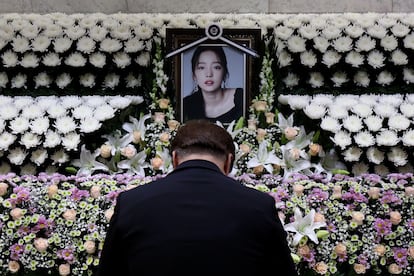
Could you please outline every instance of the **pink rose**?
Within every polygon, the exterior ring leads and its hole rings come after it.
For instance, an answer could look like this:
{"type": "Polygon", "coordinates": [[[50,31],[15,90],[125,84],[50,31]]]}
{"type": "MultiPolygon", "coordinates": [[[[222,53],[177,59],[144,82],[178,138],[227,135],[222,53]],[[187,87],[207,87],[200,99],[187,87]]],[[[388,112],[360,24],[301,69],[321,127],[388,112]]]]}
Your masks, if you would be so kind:
{"type": "Polygon", "coordinates": [[[390,220],[393,225],[397,225],[401,222],[402,218],[401,214],[397,211],[391,211],[390,214],[390,220]]]}
{"type": "Polygon", "coordinates": [[[8,268],[11,273],[15,273],[19,271],[20,267],[20,264],[16,261],[9,261],[8,266],[8,268]]]}
{"type": "Polygon", "coordinates": [[[101,145],[100,149],[100,153],[101,157],[106,158],[112,157],[111,156],[111,154],[112,146],[111,146],[107,144],[102,144],[104,145],[101,145]]]}
{"type": "Polygon", "coordinates": [[[89,240],[84,243],[85,250],[88,254],[92,254],[95,253],[96,249],[96,246],[94,241],[89,240]]]}
{"type": "Polygon", "coordinates": [[[66,276],[70,274],[71,270],[70,269],[70,265],[68,264],[61,264],[60,266],[59,264],[58,271],[59,269],[59,274],[62,276],[66,276]]]}
{"type": "Polygon", "coordinates": [[[154,169],[155,170],[159,170],[163,164],[164,162],[161,158],[157,156],[157,157],[152,158],[151,160],[151,164],[154,169]]]}
{"type": "Polygon", "coordinates": [[[47,189],[48,197],[51,198],[58,193],[58,186],[56,184],[53,184],[49,185],[47,189]]]}
{"type": "Polygon", "coordinates": [[[49,245],[48,242],[48,240],[44,238],[36,238],[34,241],[34,245],[36,249],[40,252],[45,252],[49,245]]]}
{"type": "Polygon", "coordinates": [[[10,214],[13,220],[17,220],[23,217],[24,213],[23,215],[23,210],[19,208],[13,208],[10,212],[10,214]]]}
{"type": "Polygon", "coordinates": [[[323,214],[319,213],[315,213],[314,218],[314,222],[325,222],[325,218],[323,214]]]}
{"type": "Polygon", "coordinates": [[[362,212],[356,211],[354,212],[352,212],[352,221],[353,221],[358,225],[362,225],[365,218],[364,214],[362,212]]]}
{"type": "Polygon", "coordinates": [[[300,157],[300,153],[301,153],[300,149],[296,148],[293,148],[289,150],[289,153],[291,157],[295,160],[298,160],[300,157]]]}
{"type": "Polygon", "coordinates": [[[296,127],[288,127],[284,130],[284,134],[285,136],[288,140],[292,140],[298,135],[299,131],[296,127]]]}
{"type": "Polygon", "coordinates": [[[137,151],[135,147],[131,145],[127,145],[127,146],[121,149],[121,155],[122,155],[127,158],[130,159],[131,159],[136,155],[137,151]]]}
{"type": "Polygon", "coordinates": [[[333,188],[333,192],[332,197],[335,199],[340,199],[342,196],[342,187],[338,185],[335,185],[333,188]]]}
{"type": "Polygon", "coordinates": [[[304,188],[304,186],[300,184],[294,184],[293,187],[293,192],[297,195],[299,196],[303,194],[304,188]]]}
{"type": "Polygon", "coordinates": [[[414,259],[414,246],[410,246],[408,249],[408,253],[411,258],[414,259]]]}
{"type": "Polygon", "coordinates": [[[314,269],[318,274],[324,275],[326,274],[328,270],[328,266],[323,262],[319,262],[315,264],[314,269]]]}
{"type": "Polygon", "coordinates": [[[374,199],[378,199],[380,195],[380,188],[376,187],[370,187],[369,191],[368,189],[368,194],[370,197],[370,198],[374,199]]]}
{"type": "Polygon", "coordinates": [[[405,187],[405,194],[406,196],[413,197],[414,195],[414,187],[405,187]]]}
{"type": "Polygon", "coordinates": [[[90,190],[91,197],[96,199],[97,198],[101,195],[101,187],[97,185],[93,185],[90,190]]]}
{"type": "Polygon", "coordinates": [[[0,196],[2,196],[6,195],[6,194],[8,190],[9,185],[7,183],[1,182],[0,183],[0,196]]]}
{"type": "Polygon", "coordinates": [[[65,211],[62,216],[64,216],[62,217],[69,221],[75,221],[76,219],[76,211],[73,209],[69,209],[65,211]]]}

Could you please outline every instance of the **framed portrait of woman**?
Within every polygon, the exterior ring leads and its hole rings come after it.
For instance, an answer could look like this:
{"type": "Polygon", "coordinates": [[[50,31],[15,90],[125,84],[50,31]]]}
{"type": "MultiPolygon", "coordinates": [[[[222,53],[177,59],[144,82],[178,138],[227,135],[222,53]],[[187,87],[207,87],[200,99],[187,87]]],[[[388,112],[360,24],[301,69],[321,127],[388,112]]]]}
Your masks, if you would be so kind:
{"type": "Polygon", "coordinates": [[[177,118],[184,122],[193,119],[206,119],[214,122],[219,121],[224,124],[236,121],[241,117],[245,117],[253,95],[258,92],[256,83],[260,69],[258,69],[260,45],[260,29],[223,29],[220,38],[206,37],[204,29],[167,29],[167,51],[171,53],[166,63],[169,67],[171,87],[175,102],[177,118]]]}

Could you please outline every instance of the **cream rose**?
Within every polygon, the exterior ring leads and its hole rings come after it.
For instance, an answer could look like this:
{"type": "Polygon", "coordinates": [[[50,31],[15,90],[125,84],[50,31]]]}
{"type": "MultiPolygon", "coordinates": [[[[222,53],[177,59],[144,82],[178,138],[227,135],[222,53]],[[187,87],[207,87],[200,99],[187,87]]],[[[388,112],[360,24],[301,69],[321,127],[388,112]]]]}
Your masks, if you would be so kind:
{"type": "Polygon", "coordinates": [[[267,133],[265,129],[259,128],[258,128],[256,132],[257,132],[256,138],[259,142],[263,141],[267,133]]]}
{"type": "Polygon", "coordinates": [[[315,143],[311,143],[309,146],[309,154],[312,156],[316,156],[320,153],[322,149],[321,145],[315,143]]]}
{"type": "Polygon", "coordinates": [[[376,187],[370,187],[370,188],[367,193],[368,193],[369,197],[373,199],[378,199],[380,195],[380,188],[376,187]]]}
{"type": "Polygon", "coordinates": [[[69,209],[65,211],[62,216],[64,216],[62,217],[69,221],[75,221],[76,217],[76,211],[72,209],[69,209]]]}
{"type": "Polygon", "coordinates": [[[97,198],[100,196],[101,196],[101,187],[97,185],[93,185],[90,189],[90,193],[91,197],[96,199],[97,198]]]}
{"type": "Polygon", "coordinates": [[[102,144],[104,145],[101,145],[100,149],[100,153],[101,157],[105,158],[109,158],[111,156],[111,152],[112,148],[111,146],[107,144],[102,144]]]}
{"type": "Polygon", "coordinates": [[[323,214],[319,213],[315,213],[314,218],[314,222],[325,222],[325,218],[323,214]]]}
{"type": "Polygon", "coordinates": [[[170,140],[170,135],[168,133],[164,132],[165,133],[160,134],[159,138],[161,142],[166,143],[170,140]]]}
{"type": "Polygon", "coordinates": [[[36,249],[40,252],[45,252],[47,249],[49,245],[48,240],[44,238],[36,238],[34,241],[34,245],[36,249]]]}
{"type": "Polygon", "coordinates": [[[131,159],[136,155],[137,151],[135,147],[131,145],[127,145],[127,146],[121,149],[121,155],[129,159],[131,159]]]}
{"type": "Polygon", "coordinates": [[[401,214],[397,211],[391,211],[390,214],[390,220],[393,225],[397,225],[401,222],[402,218],[401,214]]]}
{"type": "Polygon", "coordinates": [[[271,112],[267,112],[265,113],[266,123],[269,124],[273,124],[274,122],[275,114],[271,112]]]}
{"type": "Polygon", "coordinates": [[[135,144],[139,143],[141,140],[141,132],[136,130],[134,131],[133,131],[132,135],[133,137],[132,142],[135,144]]]}
{"type": "Polygon", "coordinates": [[[85,250],[88,254],[92,254],[95,253],[96,249],[96,246],[94,241],[89,240],[84,243],[85,250]]]}
{"type": "Polygon", "coordinates": [[[256,101],[255,103],[254,101],[253,107],[256,111],[261,112],[265,111],[267,107],[267,103],[264,101],[256,101]]]}
{"type": "Polygon", "coordinates": [[[59,264],[58,271],[59,269],[59,274],[62,276],[66,276],[70,274],[71,270],[70,269],[70,265],[68,264],[61,264],[60,266],[59,264]]]}
{"type": "Polygon", "coordinates": [[[295,160],[298,160],[300,157],[300,153],[301,151],[297,148],[291,148],[289,151],[290,156],[295,160]]]}
{"type": "Polygon", "coordinates": [[[4,196],[7,193],[9,185],[7,183],[1,182],[0,183],[0,196],[4,196]]]}
{"type": "Polygon", "coordinates": [[[315,264],[314,269],[317,273],[322,275],[326,274],[328,270],[328,266],[323,262],[319,262],[315,264]]]}
{"type": "Polygon", "coordinates": [[[414,195],[414,187],[405,187],[405,194],[406,196],[413,197],[414,195]]]}
{"type": "Polygon", "coordinates": [[[388,267],[388,269],[389,273],[394,274],[401,274],[402,272],[402,268],[398,265],[394,263],[392,264],[388,267]]]}
{"type": "Polygon", "coordinates": [[[239,147],[242,152],[245,153],[249,153],[251,150],[250,146],[246,144],[241,144],[239,147]]]}
{"type": "Polygon", "coordinates": [[[169,106],[170,100],[165,98],[161,98],[163,99],[159,99],[158,103],[160,108],[163,109],[167,109],[169,106]]]}
{"type": "Polygon", "coordinates": [[[48,196],[49,198],[53,198],[53,196],[57,194],[59,189],[58,190],[58,186],[56,184],[52,184],[48,186],[47,190],[48,196]]]}
{"type": "Polygon", "coordinates": [[[354,211],[356,212],[352,212],[352,221],[354,221],[358,225],[362,225],[365,218],[365,216],[362,212],[358,211],[354,211]]]}
{"type": "Polygon", "coordinates": [[[311,251],[308,245],[302,245],[304,246],[299,246],[298,248],[298,252],[300,256],[305,257],[309,256],[311,252],[311,251]]]}
{"type": "Polygon", "coordinates": [[[248,129],[252,130],[256,130],[257,126],[257,120],[255,119],[248,119],[248,129]]]}
{"type": "Polygon", "coordinates": [[[356,273],[359,274],[364,274],[366,273],[366,269],[365,265],[357,263],[353,265],[353,267],[356,273]]]}
{"type": "Polygon", "coordinates": [[[261,173],[264,171],[264,167],[263,165],[259,165],[253,168],[253,173],[257,175],[263,174],[261,173]]]}
{"type": "Polygon", "coordinates": [[[294,184],[293,187],[293,192],[297,195],[299,196],[303,194],[304,188],[305,187],[301,184],[294,184]]]}
{"type": "Polygon", "coordinates": [[[180,124],[181,123],[176,120],[168,120],[167,124],[169,128],[170,131],[174,131],[180,124]]]}
{"type": "Polygon", "coordinates": [[[156,170],[159,170],[163,164],[164,163],[162,159],[159,157],[157,156],[151,159],[151,163],[152,167],[156,170]]]}
{"type": "Polygon", "coordinates": [[[19,271],[20,269],[20,264],[16,261],[9,261],[8,266],[8,268],[11,273],[15,273],[19,271]]]}
{"type": "Polygon", "coordinates": [[[23,217],[23,210],[19,208],[13,208],[10,212],[10,214],[13,220],[17,220],[23,217]]]}
{"type": "Polygon", "coordinates": [[[284,131],[284,133],[285,137],[289,140],[293,140],[298,134],[299,132],[297,128],[293,127],[287,127],[284,131]]]}
{"type": "Polygon", "coordinates": [[[162,112],[155,112],[153,116],[153,117],[154,122],[160,123],[164,123],[165,121],[165,114],[162,112]]]}
{"type": "Polygon", "coordinates": [[[410,257],[414,259],[414,246],[410,246],[408,249],[408,253],[410,257]]]}
{"type": "Polygon", "coordinates": [[[386,247],[384,245],[380,244],[376,245],[374,248],[374,252],[379,256],[384,256],[384,255],[386,251],[386,247]]]}
{"type": "Polygon", "coordinates": [[[335,199],[340,199],[342,196],[342,187],[338,185],[335,185],[333,188],[333,192],[332,197],[335,199]]]}
{"type": "Polygon", "coordinates": [[[111,207],[110,209],[107,209],[104,213],[105,217],[109,223],[109,221],[110,221],[114,213],[114,211],[111,207]]]}
{"type": "Polygon", "coordinates": [[[342,243],[338,243],[334,248],[335,253],[340,256],[342,256],[346,255],[347,251],[346,245],[342,243]]]}

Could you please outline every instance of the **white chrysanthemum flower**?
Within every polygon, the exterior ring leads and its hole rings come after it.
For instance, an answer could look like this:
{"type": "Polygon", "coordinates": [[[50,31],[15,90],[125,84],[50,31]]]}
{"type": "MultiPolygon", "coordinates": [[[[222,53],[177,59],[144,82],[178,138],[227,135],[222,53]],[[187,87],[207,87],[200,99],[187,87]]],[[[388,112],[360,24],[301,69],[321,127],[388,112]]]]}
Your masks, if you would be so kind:
{"type": "Polygon", "coordinates": [[[327,116],[325,116],[321,121],[320,127],[324,130],[329,131],[333,133],[335,133],[341,129],[341,127],[337,119],[327,116]]]}
{"type": "Polygon", "coordinates": [[[365,123],[369,131],[375,132],[380,130],[383,126],[383,120],[381,117],[377,116],[370,116],[364,119],[364,123],[365,123]]]}
{"type": "Polygon", "coordinates": [[[42,63],[47,66],[53,67],[58,66],[61,64],[61,59],[58,54],[54,53],[49,53],[42,57],[42,63]]]}
{"type": "Polygon", "coordinates": [[[414,83],[414,69],[410,68],[404,68],[403,71],[403,77],[404,81],[408,84],[410,83],[414,83]]]}
{"type": "Polygon", "coordinates": [[[414,94],[406,94],[405,97],[405,102],[414,103],[414,94]]]}
{"type": "Polygon", "coordinates": [[[390,16],[382,16],[384,17],[380,17],[377,21],[380,25],[386,28],[388,28],[392,26],[397,23],[396,19],[390,16]]]}
{"type": "Polygon", "coordinates": [[[87,73],[82,75],[81,74],[79,81],[82,86],[85,87],[91,88],[95,86],[95,78],[96,78],[93,74],[89,73],[87,73]]]}
{"type": "Polygon", "coordinates": [[[348,112],[348,108],[344,106],[337,103],[335,103],[330,106],[329,105],[329,110],[328,112],[331,117],[335,119],[342,119],[348,117],[349,113],[348,112]]]}
{"type": "Polygon", "coordinates": [[[345,83],[349,81],[349,80],[346,73],[342,71],[337,71],[332,75],[331,79],[334,84],[334,87],[340,87],[345,83]]]}
{"type": "Polygon", "coordinates": [[[54,38],[61,37],[63,30],[61,26],[55,24],[51,24],[49,25],[44,27],[44,29],[42,33],[46,36],[50,38],[54,38]]]}
{"type": "Polygon", "coordinates": [[[334,143],[334,144],[338,146],[343,150],[348,146],[352,144],[352,140],[350,135],[348,132],[342,131],[337,131],[332,139],[332,136],[331,139],[334,143]]]}
{"type": "Polygon", "coordinates": [[[392,147],[390,151],[387,153],[387,157],[389,161],[393,162],[396,167],[397,165],[397,167],[406,165],[408,161],[408,156],[407,152],[403,149],[399,147],[392,147]]]}
{"type": "Polygon", "coordinates": [[[360,163],[355,163],[352,167],[352,174],[355,176],[359,176],[368,173],[369,169],[369,165],[362,162],[358,162],[360,163]]]}
{"type": "Polygon", "coordinates": [[[353,146],[349,148],[342,152],[343,157],[344,155],[344,160],[350,162],[354,162],[359,161],[362,154],[362,150],[360,148],[353,146]]]}
{"type": "Polygon", "coordinates": [[[120,76],[116,74],[112,73],[111,73],[107,75],[106,75],[103,82],[103,87],[106,88],[113,89],[119,85],[120,80],[120,76]]]}
{"type": "Polygon", "coordinates": [[[65,97],[60,97],[61,105],[64,108],[68,109],[75,108],[83,103],[83,99],[78,96],[63,96],[65,97]]]}
{"type": "Polygon", "coordinates": [[[33,40],[31,44],[33,50],[39,52],[43,52],[47,51],[50,44],[51,44],[51,40],[47,37],[43,35],[39,35],[41,36],[38,36],[33,40]]]}
{"type": "Polygon", "coordinates": [[[358,133],[354,136],[355,143],[360,147],[366,147],[373,146],[375,143],[375,139],[373,135],[369,132],[367,131],[363,131],[358,133]]]}
{"type": "Polygon", "coordinates": [[[398,131],[408,129],[411,123],[411,122],[408,118],[403,115],[398,114],[394,116],[393,116],[388,119],[388,125],[390,129],[398,131]]]}
{"type": "Polygon", "coordinates": [[[334,97],[333,95],[325,94],[316,94],[315,96],[314,94],[311,100],[311,103],[320,105],[325,106],[327,107],[333,103],[333,99],[334,97]]]}
{"type": "Polygon", "coordinates": [[[10,129],[13,134],[17,134],[25,132],[29,127],[30,126],[29,121],[27,118],[21,117],[17,117],[10,121],[9,126],[10,129]]]}
{"type": "Polygon", "coordinates": [[[312,103],[308,105],[303,109],[304,112],[309,118],[314,119],[320,119],[324,116],[326,112],[326,108],[324,106],[312,103]]]}
{"type": "Polygon", "coordinates": [[[388,35],[381,39],[380,44],[383,49],[387,51],[391,51],[395,50],[398,46],[398,42],[396,38],[395,37],[391,35],[388,35]]]}
{"type": "Polygon", "coordinates": [[[305,51],[300,54],[300,58],[301,62],[303,65],[308,67],[311,68],[317,63],[317,59],[315,54],[311,51],[305,51]]]}
{"type": "Polygon", "coordinates": [[[35,86],[35,88],[44,87],[49,87],[52,82],[52,78],[46,73],[44,72],[42,72],[34,76],[35,86]]]}
{"type": "Polygon", "coordinates": [[[374,170],[375,174],[379,175],[380,176],[386,177],[390,172],[387,166],[382,164],[374,166],[374,170]]]}
{"type": "Polygon", "coordinates": [[[28,39],[33,39],[37,37],[39,35],[40,29],[37,25],[31,24],[28,25],[20,31],[20,34],[24,37],[28,39]]]}
{"type": "Polygon", "coordinates": [[[289,104],[291,109],[296,110],[301,110],[306,107],[309,103],[310,101],[310,97],[306,95],[291,95],[288,100],[288,104],[289,104]]]}
{"type": "Polygon", "coordinates": [[[19,147],[9,150],[9,155],[8,153],[7,157],[12,164],[17,165],[22,165],[27,155],[27,152],[22,148],[19,147]]]}
{"type": "Polygon", "coordinates": [[[0,117],[0,133],[1,133],[5,130],[6,122],[2,119],[0,117]]]}
{"type": "MultiPolygon", "coordinates": [[[[0,106],[10,105],[14,104],[13,103],[14,98],[12,97],[1,95],[0,96],[0,106]]],[[[1,115],[0,113],[0,117],[1,119],[1,115]]]]}
{"type": "Polygon", "coordinates": [[[404,37],[410,32],[410,28],[404,24],[398,23],[394,25],[393,25],[390,30],[396,37],[404,37]]]}
{"type": "Polygon", "coordinates": [[[77,126],[73,119],[74,118],[72,118],[68,116],[65,116],[57,118],[53,125],[57,131],[61,133],[66,134],[73,131],[77,128],[77,126]]]}
{"type": "Polygon", "coordinates": [[[351,132],[358,132],[363,128],[362,119],[359,117],[355,115],[352,115],[348,117],[343,119],[343,126],[348,130],[351,132]]]}
{"type": "Polygon", "coordinates": [[[377,145],[382,146],[394,146],[398,144],[399,140],[398,136],[396,132],[391,130],[382,130],[376,137],[377,145]]]}
{"type": "Polygon", "coordinates": [[[278,55],[278,63],[280,67],[285,67],[291,65],[291,63],[293,60],[292,56],[290,55],[288,51],[282,50],[278,55]]]}
{"type": "Polygon", "coordinates": [[[18,116],[20,109],[21,108],[17,108],[14,104],[9,104],[11,105],[4,105],[0,106],[0,118],[7,120],[13,119],[18,116]]]}
{"type": "Polygon", "coordinates": [[[387,30],[383,26],[376,24],[372,26],[371,25],[368,29],[367,27],[367,32],[371,37],[375,38],[380,39],[384,38],[387,33],[387,30]]]}
{"type": "Polygon", "coordinates": [[[317,72],[311,72],[310,75],[308,82],[313,88],[318,88],[324,85],[324,78],[322,74],[323,73],[317,72]]]}
{"type": "Polygon", "coordinates": [[[336,28],[342,29],[346,27],[350,24],[350,21],[346,18],[340,15],[339,16],[335,15],[333,15],[329,20],[332,25],[338,27],[336,28]]]}
{"type": "Polygon", "coordinates": [[[132,102],[133,101],[129,98],[124,97],[120,96],[109,97],[108,103],[114,108],[117,109],[123,109],[129,106],[132,102]]]}
{"type": "Polygon", "coordinates": [[[68,133],[60,139],[62,139],[62,145],[66,150],[71,151],[73,150],[76,151],[78,146],[80,142],[80,134],[79,134],[75,132],[72,132],[68,133]]]}
{"type": "Polygon", "coordinates": [[[291,72],[289,72],[286,77],[282,80],[286,87],[291,88],[298,85],[299,83],[299,79],[298,75],[295,74],[291,72]]]}
{"type": "Polygon", "coordinates": [[[288,18],[282,23],[288,27],[295,29],[299,28],[302,24],[302,22],[299,17],[300,16],[293,16],[288,18]]]}
{"type": "Polygon", "coordinates": [[[343,53],[346,52],[350,51],[353,47],[352,45],[353,41],[350,37],[346,36],[341,36],[333,41],[333,46],[337,52],[343,53]]]}
{"type": "Polygon", "coordinates": [[[315,28],[320,29],[324,28],[327,24],[326,19],[324,17],[320,16],[315,16],[310,19],[310,25],[314,26],[315,28]]]}
{"type": "Polygon", "coordinates": [[[379,97],[379,95],[373,94],[364,94],[359,96],[359,101],[363,103],[372,107],[373,106],[377,104],[377,101],[379,97]]]}
{"type": "Polygon", "coordinates": [[[370,80],[367,72],[365,71],[359,71],[354,75],[353,79],[354,83],[358,86],[364,87],[368,87],[370,82],[370,80]]]}
{"type": "Polygon", "coordinates": [[[38,166],[42,165],[45,161],[48,156],[48,151],[42,148],[41,148],[32,152],[30,159],[30,160],[38,166]]]}
{"type": "Polygon", "coordinates": [[[28,96],[19,96],[14,98],[14,106],[18,109],[23,109],[23,108],[32,104],[33,104],[34,100],[32,97],[28,96]]]}
{"type": "Polygon", "coordinates": [[[138,38],[142,40],[146,40],[150,39],[153,35],[153,30],[150,26],[143,24],[138,26],[137,26],[134,28],[133,29],[136,36],[138,38]]]}
{"type": "Polygon", "coordinates": [[[104,52],[111,53],[119,51],[122,47],[122,43],[118,40],[116,39],[106,38],[102,40],[102,41],[100,44],[100,50],[104,52]]]}
{"type": "Polygon", "coordinates": [[[410,118],[414,117],[414,103],[410,102],[403,102],[400,106],[400,110],[403,115],[409,118],[410,118]]]}
{"type": "Polygon", "coordinates": [[[4,88],[6,87],[9,80],[7,74],[4,72],[0,72],[0,88],[4,88]]]}
{"type": "Polygon", "coordinates": [[[350,25],[346,27],[344,31],[345,31],[346,34],[353,38],[356,38],[362,36],[363,32],[364,34],[364,29],[359,26],[354,24],[355,25],[350,25]]]}
{"type": "Polygon", "coordinates": [[[325,52],[322,57],[322,63],[326,65],[328,68],[332,66],[333,65],[337,64],[340,60],[341,59],[341,55],[337,52],[333,50],[329,50],[325,52]]]}
{"type": "Polygon", "coordinates": [[[132,38],[130,39],[124,43],[124,51],[127,53],[135,53],[141,51],[145,48],[145,45],[143,41],[139,39],[136,38],[132,38]]]}
{"type": "Polygon", "coordinates": [[[319,35],[319,31],[312,25],[310,24],[306,24],[308,25],[302,25],[298,30],[299,34],[304,38],[308,40],[310,40],[318,36],[319,35]]]}
{"type": "Polygon", "coordinates": [[[106,62],[106,55],[105,55],[101,53],[94,53],[89,56],[89,62],[94,66],[98,68],[103,68],[105,66],[106,62]]]}
{"type": "Polygon", "coordinates": [[[21,116],[28,119],[33,119],[38,117],[42,117],[44,114],[44,109],[40,106],[36,104],[32,104],[32,105],[25,106],[22,110],[21,116]]]}
{"type": "Polygon", "coordinates": [[[322,32],[321,32],[324,37],[329,40],[332,40],[339,37],[341,34],[341,29],[335,26],[329,25],[327,25],[323,30],[322,28],[322,32]]]}
{"type": "Polygon", "coordinates": [[[368,54],[367,59],[368,64],[375,69],[376,69],[380,68],[384,66],[385,57],[381,52],[377,50],[373,50],[368,54]]]}
{"type": "Polygon", "coordinates": [[[15,141],[17,137],[14,135],[8,132],[4,132],[0,134],[0,150],[7,151],[9,148],[15,141]]]}
{"type": "Polygon", "coordinates": [[[359,116],[359,117],[364,118],[369,116],[372,115],[373,111],[370,105],[363,103],[359,103],[351,107],[352,112],[359,116]]]}
{"type": "Polygon", "coordinates": [[[386,118],[394,116],[398,113],[397,112],[396,108],[392,105],[388,103],[379,103],[378,105],[374,106],[374,112],[378,115],[384,118],[386,118]]]}
{"type": "Polygon", "coordinates": [[[31,131],[35,134],[39,134],[40,135],[46,133],[46,132],[49,128],[49,118],[45,117],[39,117],[37,118],[36,118],[30,122],[30,127],[31,131]]]}
{"type": "Polygon", "coordinates": [[[287,40],[288,39],[293,35],[294,31],[293,29],[283,25],[279,26],[274,29],[274,33],[276,37],[283,40],[287,40]]]}
{"type": "Polygon", "coordinates": [[[27,149],[32,148],[38,146],[41,142],[40,138],[39,136],[35,134],[30,132],[26,132],[21,136],[20,141],[19,143],[22,145],[27,149]]]}
{"type": "Polygon", "coordinates": [[[150,61],[151,57],[150,59],[150,54],[148,52],[144,52],[140,54],[135,60],[135,62],[139,65],[143,67],[147,67],[149,65],[150,61]]]}
{"type": "Polygon", "coordinates": [[[401,139],[403,143],[403,145],[409,147],[414,146],[414,130],[409,130],[405,132],[404,133],[401,139]]]}
{"type": "Polygon", "coordinates": [[[138,77],[135,77],[133,73],[129,73],[125,78],[126,86],[128,88],[134,88],[138,87],[142,85],[142,75],[138,75],[138,77]]]}
{"type": "Polygon", "coordinates": [[[26,52],[19,63],[22,67],[27,68],[34,68],[38,66],[39,64],[39,59],[35,54],[31,53],[27,53],[26,52]]]}
{"type": "Polygon", "coordinates": [[[83,119],[82,119],[79,126],[80,132],[85,133],[91,133],[97,130],[101,127],[102,124],[99,121],[92,117],[88,117],[83,119]]]}
{"type": "Polygon", "coordinates": [[[95,110],[91,107],[87,105],[81,105],[77,107],[72,111],[72,116],[76,119],[81,119],[91,117],[93,116],[93,111],[95,110]]]}
{"type": "Polygon", "coordinates": [[[63,53],[70,49],[73,41],[71,39],[64,37],[58,37],[60,38],[56,38],[53,42],[54,49],[56,53],[63,53]]]}
{"type": "Polygon", "coordinates": [[[370,37],[366,35],[364,35],[357,40],[355,44],[355,49],[358,51],[366,51],[366,52],[370,51],[375,48],[376,44],[375,40],[370,37]]]}
{"type": "Polygon", "coordinates": [[[414,34],[410,34],[408,35],[403,39],[404,47],[408,49],[414,49],[414,34]]]}
{"type": "MultiPolygon", "coordinates": [[[[111,36],[114,38],[122,40],[126,40],[132,36],[131,27],[126,24],[122,24],[121,22],[121,24],[111,30],[111,36]]],[[[151,35],[152,37],[152,32],[151,35]]]]}
{"type": "Polygon", "coordinates": [[[13,47],[13,51],[18,53],[22,53],[26,52],[30,50],[30,44],[28,39],[24,37],[20,36],[16,36],[11,42],[11,46],[13,47]]]}
{"type": "Polygon", "coordinates": [[[325,38],[324,37],[320,37],[318,36],[313,39],[314,44],[314,48],[318,50],[322,53],[326,52],[327,49],[330,45],[329,41],[325,38]]]}
{"type": "Polygon", "coordinates": [[[290,51],[294,53],[298,53],[303,52],[306,50],[306,40],[297,35],[292,35],[294,36],[289,37],[287,41],[287,46],[290,51]]]}
{"type": "Polygon", "coordinates": [[[108,34],[108,30],[106,28],[97,25],[91,28],[90,28],[89,32],[89,36],[93,39],[98,42],[101,41],[106,38],[107,34],[108,34]]]}
{"type": "Polygon", "coordinates": [[[412,173],[414,171],[414,167],[409,163],[408,163],[403,166],[398,167],[398,173],[405,174],[412,173]]]}
{"type": "Polygon", "coordinates": [[[99,106],[98,106],[95,111],[95,113],[94,117],[99,121],[104,121],[111,118],[115,116],[115,112],[116,110],[109,105],[107,104],[99,106]]]}
{"type": "Polygon", "coordinates": [[[55,151],[50,157],[53,162],[53,164],[63,164],[69,161],[70,159],[69,155],[63,150],[57,150],[59,151],[55,151]]]}
{"type": "Polygon", "coordinates": [[[73,26],[68,26],[64,31],[67,36],[68,37],[73,40],[77,40],[85,35],[86,31],[86,30],[78,25],[71,25],[73,26]]]}
{"type": "Polygon", "coordinates": [[[342,94],[335,97],[335,104],[337,104],[345,107],[350,108],[359,103],[359,97],[356,95],[346,94],[342,94]]]}
{"type": "Polygon", "coordinates": [[[106,102],[105,98],[101,96],[94,95],[92,96],[84,96],[83,99],[85,104],[91,107],[98,107],[98,106],[106,104],[106,102]]]}
{"type": "Polygon", "coordinates": [[[371,147],[367,149],[366,154],[368,161],[375,164],[379,165],[380,164],[384,161],[385,157],[385,156],[384,152],[381,151],[377,148],[375,147],[371,147]]]}
{"type": "Polygon", "coordinates": [[[391,94],[387,95],[380,95],[382,96],[378,98],[378,102],[381,103],[389,104],[395,107],[399,107],[404,101],[404,98],[402,94],[391,94]]]}
{"type": "Polygon", "coordinates": [[[62,16],[58,16],[58,18],[55,18],[55,24],[57,24],[61,26],[66,28],[70,27],[75,24],[75,19],[71,17],[66,15],[67,14],[62,14],[62,16]]]}
{"type": "Polygon", "coordinates": [[[352,51],[348,53],[345,58],[345,62],[349,64],[353,67],[357,68],[361,66],[364,62],[364,56],[359,53],[355,51],[352,51]]]}
{"type": "Polygon", "coordinates": [[[45,135],[45,138],[43,143],[43,147],[48,148],[54,148],[61,143],[61,136],[57,133],[53,131],[50,130],[49,129],[45,135]]]}
{"type": "Polygon", "coordinates": [[[74,67],[84,67],[87,61],[85,57],[80,53],[77,52],[73,52],[75,53],[71,53],[67,58],[66,56],[64,63],[69,66],[74,67]]]}
{"type": "Polygon", "coordinates": [[[90,37],[84,36],[86,37],[82,37],[77,41],[76,46],[78,51],[86,54],[90,54],[95,50],[96,42],[92,39],[90,37]]]}
{"type": "Polygon", "coordinates": [[[11,172],[12,172],[11,169],[10,165],[7,163],[2,161],[1,163],[0,161],[0,173],[1,175],[5,175],[11,172]]]}
{"type": "Polygon", "coordinates": [[[391,53],[390,61],[394,63],[396,65],[404,65],[408,64],[408,56],[402,51],[398,49],[391,53]]]}
{"type": "Polygon", "coordinates": [[[50,117],[55,119],[66,115],[67,111],[67,110],[60,105],[56,105],[54,106],[50,106],[46,111],[50,117]]]}
{"type": "Polygon", "coordinates": [[[2,59],[2,64],[3,62],[4,67],[8,68],[11,67],[15,67],[19,62],[17,54],[10,50],[8,50],[1,55],[2,59]]]}
{"type": "Polygon", "coordinates": [[[385,70],[385,71],[380,72],[377,78],[376,82],[381,85],[383,86],[391,84],[395,79],[391,72],[385,70]]]}
{"type": "Polygon", "coordinates": [[[356,16],[354,19],[356,23],[360,25],[364,28],[368,28],[373,25],[374,25],[376,21],[380,15],[375,13],[367,13],[362,16],[360,15],[362,14],[356,14],[356,16]]]}
{"type": "Polygon", "coordinates": [[[67,87],[72,81],[72,77],[67,73],[63,73],[59,75],[56,78],[55,82],[57,86],[61,89],[63,89],[67,87]]]}
{"type": "Polygon", "coordinates": [[[130,65],[131,63],[131,59],[129,55],[126,53],[120,52],[113,55],[113,61],[116,65],[118,68],[122,68],[122,69],[130,65]]]}

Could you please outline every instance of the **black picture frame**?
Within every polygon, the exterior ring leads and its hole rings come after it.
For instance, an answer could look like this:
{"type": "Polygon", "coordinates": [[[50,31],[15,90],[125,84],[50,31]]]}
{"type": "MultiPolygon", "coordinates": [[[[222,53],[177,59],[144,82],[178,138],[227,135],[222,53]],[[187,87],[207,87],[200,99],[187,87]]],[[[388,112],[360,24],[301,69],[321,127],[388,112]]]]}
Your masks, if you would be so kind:
{"type": "MultiPolygon", "coordinates": [[[[260,68],[260,58],[256,58],[237,48],[233,47],[223,40],[206,38],[205,29],[194,29],[166,28],[166,52],[171,53],[191,44],[196,44],[166,59],[167,70],[169,73],[169,92],[174,100],[176,114],[176,118],[181,122],[185,122],[183,109],[184,109],[183,99],[193,90],[193,82],[188,80],[192,78],[191,67],[191,60],[192,52],[199,46],[205,45],[223,47],[227,58],[229,73],[229,87],[243,88],[243,117],[247,117],[248,109],[255,94],[259,92],[258,87],[260,68]],[[198,39],[202,42],[197,43],[198,39]]],[[[237,44],[245,48],[250,49],[260,54],[263,48],[260,29],[222,29],[222,35],[225,39],[237,44]]],[[[228,122],[221,122],[224,124],[230,123],[228,122]]]]}

